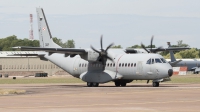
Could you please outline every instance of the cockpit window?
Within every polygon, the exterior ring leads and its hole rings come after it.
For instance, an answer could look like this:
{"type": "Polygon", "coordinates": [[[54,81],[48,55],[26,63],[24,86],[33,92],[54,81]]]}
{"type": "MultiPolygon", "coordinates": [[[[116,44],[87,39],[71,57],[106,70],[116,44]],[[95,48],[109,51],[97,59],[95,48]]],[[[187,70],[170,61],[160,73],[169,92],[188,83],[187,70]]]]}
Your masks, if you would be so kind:
{"type": "Polygon", "coordinates": [[[149,59],[146,64],[151,64],[151,59],[149,59]]]}
{"type": "Polygon", "coordinates": [[[160,59],[159,58],[155,58],[155,62],[158,63],[162,63],[160,59]]]}
{"type": "Polygon", "coordinates": [[[166,60],[162,58],[160,58],[163,63],[166,63],[166,60]]]}

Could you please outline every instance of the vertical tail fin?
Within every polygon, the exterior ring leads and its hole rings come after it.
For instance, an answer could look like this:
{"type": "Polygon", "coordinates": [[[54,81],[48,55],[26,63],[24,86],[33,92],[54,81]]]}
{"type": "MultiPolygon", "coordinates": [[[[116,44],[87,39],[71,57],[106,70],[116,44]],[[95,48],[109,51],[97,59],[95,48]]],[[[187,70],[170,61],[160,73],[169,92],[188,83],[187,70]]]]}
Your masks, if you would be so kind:
{"type": "Polygon", "coordinates": [[[53,39],[48,25],[44,12],[42,8],[36,8],[37,15],[38,25],[39,37],[40,43],[40,47],[46,48],[49,47],[61,48],[60,46],[53,42],[53,39]]]}
{"type": "MultiPolygon", "coordinates": [[[[172,50],[169,51],[170,54],[171,62],[175,62],[176,60],[176,59],[172,50]]],[[[167,42],[169,48],[170,46],[171,48],[171,46],[170,42],[167,42]]]]}

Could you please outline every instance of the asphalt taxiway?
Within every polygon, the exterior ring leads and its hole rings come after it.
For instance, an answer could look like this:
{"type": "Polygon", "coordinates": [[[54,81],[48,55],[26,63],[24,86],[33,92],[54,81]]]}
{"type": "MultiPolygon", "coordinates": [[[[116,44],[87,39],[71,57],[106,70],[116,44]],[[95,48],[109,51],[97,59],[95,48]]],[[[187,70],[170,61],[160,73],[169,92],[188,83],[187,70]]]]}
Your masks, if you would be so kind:
{"type": "Polygon", "coordinates": [[[200,111],[200,84],[169,84],[161,83],[159,87],[153,87],[149,84],[137,83],[137,84],[132,83],[125,87],[114,87],[115,84],[109,83],[107,84],[101,84],[100,87],[86,87],[86,84],[6,84],[0,85],[0,88],[15,89],[20,89],[28,91],[24,94],[0,96],[0,110],[3,112],[65,112],[119,112],[130,112],[137,111],[141,112],[146,111],[150,112],[153,111],[187,111],[189,112],[194,111],[200,111]]]}

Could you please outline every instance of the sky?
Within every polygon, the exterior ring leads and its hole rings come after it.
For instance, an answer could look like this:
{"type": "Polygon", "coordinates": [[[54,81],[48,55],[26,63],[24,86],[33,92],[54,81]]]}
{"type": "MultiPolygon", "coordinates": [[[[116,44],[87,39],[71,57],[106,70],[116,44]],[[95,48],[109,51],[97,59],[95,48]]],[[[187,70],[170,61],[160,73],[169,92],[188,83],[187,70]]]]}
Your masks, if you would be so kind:
{"type": "Polygon", "coordinates": [[[19,38],[29,38],[30,23],[29,14],[33,14],[33,25],[34,39],[39,40],[36,16],[36,7],[43,7],[51,32],[52,36],[63,40],[63,42],[74,39],[76,48],[88,48],[92,45],[96,48],[100,48],[100,36],[103,35],[103,45],[105,49],[110,43],[114,43],[116,45],[120,45],[124,48],[143,43],[149,46],[151,37],[154,36],[154,44],[158,47],[160,46],[167,47],[167,42],[171,42],[172,45],[177,44],[177,41],[181,40],[185,43],[190,45],[190,47],[200,48],[200,0],[56,0],[0,0],[0,38],[5,38],[12,35],[15,35],[19,38]]]}

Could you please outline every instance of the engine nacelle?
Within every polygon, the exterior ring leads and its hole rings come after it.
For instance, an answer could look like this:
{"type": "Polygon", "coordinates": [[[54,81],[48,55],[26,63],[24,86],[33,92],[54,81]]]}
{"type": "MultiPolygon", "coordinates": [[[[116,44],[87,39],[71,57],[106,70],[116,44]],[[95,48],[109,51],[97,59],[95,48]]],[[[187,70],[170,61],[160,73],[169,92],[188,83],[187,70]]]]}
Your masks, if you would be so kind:
{"type": "Polygon", "coordinates": [[[89,53],[85,54],[81,54],[80,56],[82,56],[80,57],[88,61],[93,62],[97,61],[97,60],[99,56],[99,54],[92,50],[88,50],[87,52],[89,53]]]}
{"type": "Polygon", "coordinates": [[[86,82],[93,82],[100,83],[104,83],[114,80],[118,79],[122,79],[123,76],[122,75],[112,71],[106,70],[102,71],[98,71],[100,72],[94,71],[89,71],[85,72],[80,75],[80,79],[81,79],[86,82]]]}

